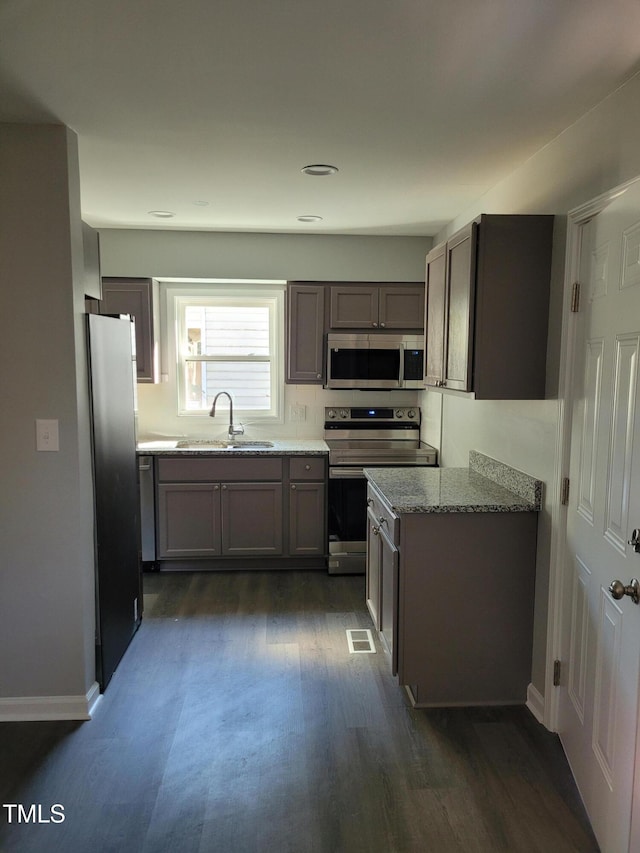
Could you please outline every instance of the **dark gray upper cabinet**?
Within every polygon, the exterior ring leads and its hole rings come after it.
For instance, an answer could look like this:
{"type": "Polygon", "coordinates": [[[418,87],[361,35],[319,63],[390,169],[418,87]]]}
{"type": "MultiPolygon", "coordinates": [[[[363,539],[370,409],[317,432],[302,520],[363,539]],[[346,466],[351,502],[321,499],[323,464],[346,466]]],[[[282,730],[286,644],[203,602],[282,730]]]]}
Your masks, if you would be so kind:
{"type": "Polygon", "coordinates": [[[304,284],[290,283],[287,290],[286,378],[286,382],[296,384],[322,384],[324,375],[324,350],[323,339],[325,320],[324,306],[325,290],[323,284],[304,284]]]}
{"type": "Polygon", "coordinates": [[[97,231],[92,228],[86,223],[82,221],[83,255],[84,253],[84,296],[98,300],[102,298],[100,267],[99,236],[97,231]]]}
{"type": "Polygon", "coordinates": [[[420,283],[361,283],[289,282],[287,290],[286,345],[286,383],[322,385],[325,374],[325,356],[324,335],[329,329],[368,330],[375,331],[423,329],[425,287],[420,283]]]}
{"type": "Polygon", "coordinates": [[[553,221],[553,216],[505,215],[484,214],[427,254],[426,275],[426,350],[425,381],[427,386],[474,392],[477,399],[541,399],[545,397],[546,355],[553,221]]]}
{"type": "Polygon", "coordinates": [[[423,329],[423,322],[425,291],[424,284],[397,284],[381,285],[378,289],[378,307],[379,327],[383,329],[423,329]]]}
{"type": "Polygon", "coordinates": [[[329,328],[334,329],[417,329],[422,330],[424,307],[424,285],[411,283],[361,283],[334,283],[330,287],[329,328]]]}
{"type": "Polygon", "coordinates": [[[135,319],[135,331],[137,378],[138,383],[156,383],[160,381],[159,370],[159,358],[158,285],[156,281],[150,278],[127,278],[105,277],[102,281],[102,299],[100,305],[100,314],[129,314],[135,319]]]}

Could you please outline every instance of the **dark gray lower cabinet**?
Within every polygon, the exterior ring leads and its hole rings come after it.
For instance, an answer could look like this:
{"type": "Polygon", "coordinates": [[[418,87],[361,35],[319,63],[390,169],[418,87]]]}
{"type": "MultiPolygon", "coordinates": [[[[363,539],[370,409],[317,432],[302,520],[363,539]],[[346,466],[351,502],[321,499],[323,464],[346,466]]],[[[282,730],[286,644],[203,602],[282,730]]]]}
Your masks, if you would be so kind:
{"type": "Polygon", "coordinates": [[[390,653],[392,674],[397,675],[398,647],[397,637],[398,625],[398,576],[399,554],[398,549],[392,539],[393,525],[389,531],[388,517],[380,512],[377,504],[370,504],[367,513],[368,524],[367,537],[366,602],[375,626],[386,649],[390,653]]]}
{"type": "Polygon", "coordinates": [[[221,552],[220,511],[220,485],[211,483],[159,483],[157,493],[157,502],[158,514],[157,519],[158,559],[166,559],[219,556],[221,552]]]}
{"type": "Polygon", "coordinates": [[[395,545],[382,527],[379,534],[380,546],[381,603],[380,618],[380,635],[390,655],[392,674],[397,676],[398,668],[398,583],[399,551],[395,545]]]}
{"type": "Polygon", "coordinates": [[[381,572],[380,565],[381,559],[380,544],[378,536],[378,520],[370,505],[367,511],[367,551],[366,574],[366,603],[375,627],[379,632],[380,624],[381,582],[381,572]]]}
{"type": "Polygon", "coordinates": [[[320,556],[325,554],[327,550],[327,539],[325,517],[326,490],[324,482],[296,482],[290,484],[289,495],[289,551],[290,555],[320,556]]]}
{"type": "Polygon", "coordinates": [[[158,561],[180,561],[214,559],[213,567],[259,567],[264,564],[245,562],[255,558],[281,558],[283,564],[302,557],[302,565],[310,565],[308,558],[315,560],[313,567],[322,567],[327,550],[326,493],[326,456],[294,457],[265,456],[261,457],[170,456],[164,455],[157,459],[156,541],[158,561]],[[244,562],[233,562],[244,557],[244,562]]]}
{"type": "Polygon", "coordinates": [[[391,667],[416,707],[524,704],[531,675],[537,520],[536,512],[446,512],[394,514],[378,493],[369,486],[367,590],[367,604],[377,630],[391,657],[391,667]]]}
{"type": "Polygon", "coordinates": [[[222,555],[239,556],[281,555],[283,551],[282,483],[226,483],[221,485],[221,515],[222,555]]]}

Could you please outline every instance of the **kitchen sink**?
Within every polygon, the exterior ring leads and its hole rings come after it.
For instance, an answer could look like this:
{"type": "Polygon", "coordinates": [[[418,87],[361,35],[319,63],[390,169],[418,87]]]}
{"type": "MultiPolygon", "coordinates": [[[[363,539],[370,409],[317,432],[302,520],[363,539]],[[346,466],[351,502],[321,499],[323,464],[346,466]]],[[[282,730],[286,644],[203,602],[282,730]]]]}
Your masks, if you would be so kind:
{"type": "Polygon", "coordinates": [[[229,442],[225,440],[190,439],[180,440],[176,443],[176,448],[204,448],[208,447],[217,448],[224,448],[229,446],[229,442]]]}
{"type": "Polygon", "coordinates": [[[220,449],[265,448],[274,447],[273,442],[265,441],[237,440],[189,439],[179,440],[176,444],[176,448],[181,449],[185,449],[189,448],[196,449],[207,449],[205,448],[220,449]]]}

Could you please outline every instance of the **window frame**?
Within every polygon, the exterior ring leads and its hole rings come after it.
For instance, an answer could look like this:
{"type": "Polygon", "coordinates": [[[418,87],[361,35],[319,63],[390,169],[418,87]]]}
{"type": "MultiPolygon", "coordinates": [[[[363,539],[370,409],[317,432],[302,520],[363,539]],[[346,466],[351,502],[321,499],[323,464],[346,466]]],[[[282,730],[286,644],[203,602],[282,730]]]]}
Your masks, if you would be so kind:
{"type": "MultiPolygon", "coordinates": [[[[187,361],[215,362],[221,360],[219,356],[187,356],[185,340],[181,335],[180,319],[184,316],[184,307],[188,304],[221,304],[234,305],[243,303],[270,307],[270,355],[267,359],[271,366],[271,408],[267,410],[241,408],[234,403],[234,416],[255,422],[283,423],[284,402],[284,321],[286,282],[238,281],[231,280],[198,282],[193,280],[177,282],[164,280],[160,285],[164,292],[167,349],[166,380],[171,387],[171,393],[176,405],[176,416],[182,419],[191,418],[198,422],[209,415],[209,409],[197,410],[186,408],[185,367],[187,361]]],[[[233,357],[232,361],[264,361],[266,357],[233,357]]]]}

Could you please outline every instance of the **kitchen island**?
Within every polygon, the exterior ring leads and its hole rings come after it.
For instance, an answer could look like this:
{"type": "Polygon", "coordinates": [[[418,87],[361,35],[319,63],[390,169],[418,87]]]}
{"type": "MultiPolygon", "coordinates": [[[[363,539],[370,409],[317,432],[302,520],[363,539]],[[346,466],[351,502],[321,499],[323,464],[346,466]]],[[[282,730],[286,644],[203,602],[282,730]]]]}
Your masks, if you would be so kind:
{"type": "Polygon", "coordinates": [[[323,440],[299,440],[252,441],[244,438],[230,439],[179,439],[144,441],[137,444],[140,460],[150,458],[153,474],[155,567],[161,570],[188,570],[326,568],[328,545],[326,508],[328,449],[323,440]]]}
{"type": "Polygon", "coordinates": [[[531,673],[537,520],[542,501],[542,482],[473,450],[468,468],[432,469],[369,468],[364,471],[368,480],[367,581],[367,603],[375,625],[391,657],[391,667],[416,707],[524,704],[531,673]]]}

